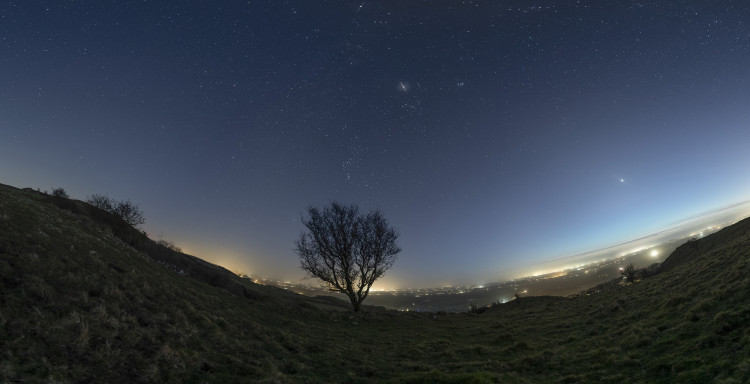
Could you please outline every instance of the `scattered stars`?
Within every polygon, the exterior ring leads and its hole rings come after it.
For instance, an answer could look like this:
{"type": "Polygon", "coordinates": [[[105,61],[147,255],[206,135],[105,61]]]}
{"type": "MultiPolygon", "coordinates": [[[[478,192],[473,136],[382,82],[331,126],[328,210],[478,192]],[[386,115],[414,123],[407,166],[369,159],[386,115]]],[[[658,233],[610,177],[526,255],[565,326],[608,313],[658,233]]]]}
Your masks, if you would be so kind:
{"type": "Polygon", "coordinates": [[[344,172],[346,181],[351,181],[352,177],[352,172],[358,169],[362,158],[362,153],[363,149],[359,141],[359,136],[352,136],[349,140],[345,148],[346,152],[345,157],[341,164],[342,169],[344,172]]]}
{"type": "MultiPolygon", "coordinates": [[[[718,196],[747,194],[749,182],[737,181],[749,159],[750,130],[740,128],[747,117],[750,52],[744,2],[728,0],[729,8],[708,4],[669,4],[639,0],[628,6],[613,1],[533,2],[414,2],[406,6],[359,0],[342,7],[330,2],[251,2],[210,3],[158,7],[96,6],[67,1],[65,14],[26,2],[13,1],[3,19],[0,125],[8,140],[0,140],[0,164],[13,164],[7,183],[27,186],[74,183],[60,178],[69,174],[80,193],[134,193],[129,197],[151,207],[174,203],[175,196],[135,195],[139,191],[181,189],[180,205],[196,202],[194,215],[211,224],[196,231],[234,232],[216,212],[231,212],[239,217],[294,217],[304,206],[334,199],[347,203],[364,201],[381,208],[404,233],[405,246],[416,260],[427,254],[441,260],[432,271],[412,270],[403,274],[502,271],[481,262],[493,258],[496,266],[518,263],[511,255],[554,257],[605,239],[621,239],[676,212],[690,213],[691,207],[723,203],[718,196]],[[480,257],[454,264],[454,257],[467,249],[480,257]],[[530,242],[529,227],[549,241],[530,242]],[[122,183],[96,183],[102,173],[122,183]],[[85,158],[73,172],[63,165],[85,158]],[[684,175],[693,166],[689,189],[684,175]],[[576,228],[556,237],[561,228],[576,228]],[[107,137],[89,132],[101,128],[107,137]],[[212,195],[214,186],[226,192],[212,195]],[[612,216],[621,221],[610,227],[612,216]]],[[[238,254],[266,254],[253,261],[283,275],[297,266],[281,265],[297,227],[244,228],[249,233],[269,232],[269,240],[237,241],[238,254]]],[[[177,216],[157,218],[179,231],[188,230],[177,216]]]]}

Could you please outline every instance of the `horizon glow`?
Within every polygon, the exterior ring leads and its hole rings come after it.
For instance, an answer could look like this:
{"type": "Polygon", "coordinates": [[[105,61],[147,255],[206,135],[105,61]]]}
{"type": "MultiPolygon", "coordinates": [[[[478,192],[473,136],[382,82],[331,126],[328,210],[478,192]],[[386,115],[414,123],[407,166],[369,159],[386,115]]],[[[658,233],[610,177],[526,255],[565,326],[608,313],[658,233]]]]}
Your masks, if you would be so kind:
{"type": "MultiPolygon", "coordinates": [[[[583,0],[567,4],[546,0],[534,6],[507,7],[495,2],[445,5],[422,2],[392,2],[321,4],[298,0],[283,2],[263,0],[250,3],[206,4],[186,1],[175,4],[34,3],[24,2],[0,5],[5,24],[0,54],[0,183],[44,190],[62,186],[75,199],[98,193],[136,202],[146,215],[145,231],[236,272],[288,281],[303,281],[292,243],[303,229],[299,219],[308,205],[321,206],[334,200],[366,210],[378,208],[400,233],[400,258],[377,287],[424,287],[504,280],[524,273],[572,265],[594,253],[656,234],[711,211],[750,199],[750,179],[744,176],[750,160],[750,94],[750,11],[744,2],[692,4],[689,8],[660,2],[635,5],[613,1],[583,0]]],[[[618,253],[659,243],[636,243],[618,253]]]]}

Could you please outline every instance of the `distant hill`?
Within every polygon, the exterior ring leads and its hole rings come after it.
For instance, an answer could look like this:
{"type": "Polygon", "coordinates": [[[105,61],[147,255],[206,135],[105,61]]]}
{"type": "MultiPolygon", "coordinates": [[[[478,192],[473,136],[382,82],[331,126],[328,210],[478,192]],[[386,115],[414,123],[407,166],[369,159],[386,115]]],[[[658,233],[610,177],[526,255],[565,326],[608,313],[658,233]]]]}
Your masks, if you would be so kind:
{"type": "Polygon", "coordinates": [[[384,311],[372,308],[354,316],[344,302],[300,296],[278,288],[256,285],[206,261],[162,247],[116,218],[85,203],[0,184],[0,382],[113,383],[235,383],[356,382],[447,383],[739,383],[750,382],[750,223],[746,219],[717,233],[679,247],[662,265],[659,273],[626,286],[614,281],[608,289],[572,298],[531,296],[471,313],[446,314],[384,311]]]}

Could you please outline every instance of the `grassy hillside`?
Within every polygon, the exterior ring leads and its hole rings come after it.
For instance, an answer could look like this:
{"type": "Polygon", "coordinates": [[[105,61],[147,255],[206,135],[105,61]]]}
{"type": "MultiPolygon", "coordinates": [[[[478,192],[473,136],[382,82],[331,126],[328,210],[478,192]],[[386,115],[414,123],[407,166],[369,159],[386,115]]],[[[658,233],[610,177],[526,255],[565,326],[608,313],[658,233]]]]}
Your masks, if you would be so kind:
{"type": "Polygon", "coordinates": [[[112,383],[141,382],[258,382],[543,383],[620,383],[624,382],[685,383],[741,383],[750,381],[750,221],[746,220],[713,235],[681,246],[664,264],[664,271],[628,286],[610,284],[607,289],[573,298],[532,297],[493,307],[480,314],[421,314],[371,310],[354,316],[332,301],[314,300],[269,287],[258,286],[199,259],[159,247],[138,232],[80,202],[64,200],[0,185],[0,382],[112,383]]]}

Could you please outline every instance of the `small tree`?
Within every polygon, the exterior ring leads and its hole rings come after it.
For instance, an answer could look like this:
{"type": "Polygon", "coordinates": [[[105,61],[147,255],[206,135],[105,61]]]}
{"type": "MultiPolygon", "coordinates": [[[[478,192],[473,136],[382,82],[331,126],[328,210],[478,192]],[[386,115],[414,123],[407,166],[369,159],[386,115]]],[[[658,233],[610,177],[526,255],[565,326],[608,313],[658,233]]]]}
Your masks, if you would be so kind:
{"type": "Polygon", "coordinates": [[[629,263],[621,272],[621,274],[625,277],[627,282],[632,283],[634,282],[636,273],[636,269],[632,263],[629,263]]]}
{"type": "Polygon", "coordinates": [[[335,202],[322,210],[312,207],[308,208],[308,218],[301,218],[307,230],[295,242],[295,251],[300,259],[301,267],[309,276],[320,279],[330,290],[344,293],[349,297],[354,312],[358,312],[372,285],[379,278],[395,263],[397,254],[402,250],[395,244],[399,234],[390,226],[379,211],[372,211],[365,215],[359,215],[357,205],[344,206],[335,202]]]}
{"type": "Polygon", "coordinates": [[[53,188],[52,191],[52,196],[56,198],[65,198],[65,199],[69,198],[69,196],[62,186],[57,188],[53,188]]]}
{"type": "Polygon", "coordinates": [[[143,212],[139,209],[137,205],[133,203],[128,200],[117,202],[114,206],[112,212],[117,215],[130,225],[134,227],[140,226],[145,223],[143,212]]]}

